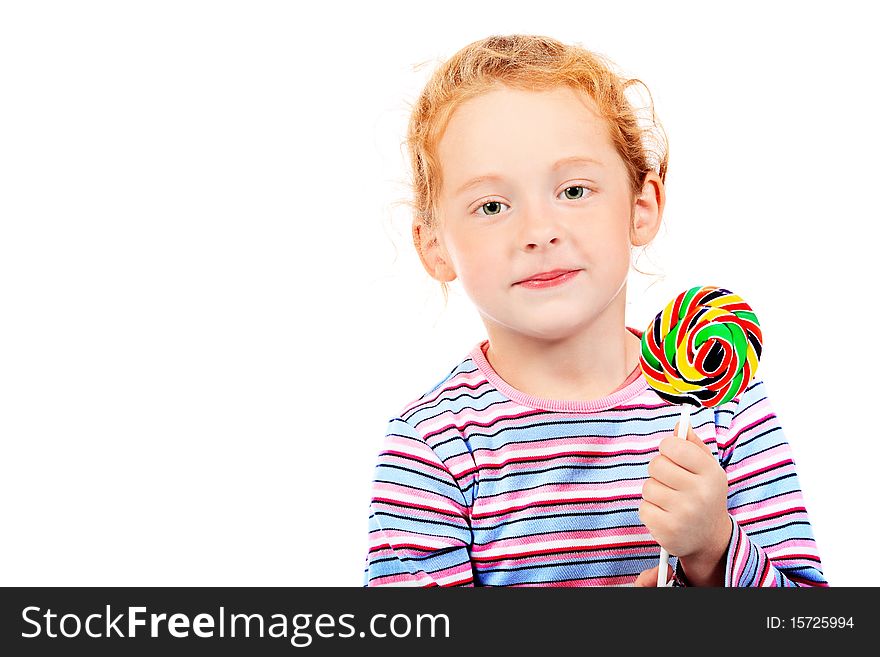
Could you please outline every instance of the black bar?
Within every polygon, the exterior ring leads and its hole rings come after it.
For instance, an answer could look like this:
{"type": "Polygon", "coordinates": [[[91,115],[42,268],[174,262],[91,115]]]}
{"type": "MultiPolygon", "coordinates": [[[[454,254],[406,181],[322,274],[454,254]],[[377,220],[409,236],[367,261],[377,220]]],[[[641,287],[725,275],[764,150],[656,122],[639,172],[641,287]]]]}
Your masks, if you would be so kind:
{"type": "Polygon", "coordinates": [[[878,638],[877,606],[872,589],[845,588],[769,590],[745,589],[635,589],[631,588],[509,589],[215,588],[8,588],[0,590],[0,649],[4,655],[86,654],[90,655],[155,654],[165,657],[173,655],[214,654],[276,655],[305,653],[311,655],[401,655],[444,654],[448,655],[501,654],[506,650],[515,656],[531,650],[588,651],[677,650],[682,654],[709,654],[718,646],[760,654],[769,649],[847,650],[878,638]],[[145,624],[129,626],[131,620],[145,624]]]}

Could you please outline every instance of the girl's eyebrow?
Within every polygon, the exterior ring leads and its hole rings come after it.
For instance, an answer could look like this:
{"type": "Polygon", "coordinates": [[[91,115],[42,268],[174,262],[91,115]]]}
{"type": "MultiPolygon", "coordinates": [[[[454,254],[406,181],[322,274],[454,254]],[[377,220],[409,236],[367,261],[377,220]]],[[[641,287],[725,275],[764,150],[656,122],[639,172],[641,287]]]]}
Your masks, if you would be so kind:
{"type": "MultiPolygon", "coordinates": [[[[600,161],[591,157],[579,156],[569,156],[559,160],[552,165],[551,170],[555,171],[566,166],[585,164],[593,164],[601,167],[605,165],[600,161]]],[[[472,188],[484,182],[494,181],[495,182],[502,180],[503,175],[495,173],[489,173],[471,178],[462,185],[456,190],[455,195],[459,195],[472,188]]]]}

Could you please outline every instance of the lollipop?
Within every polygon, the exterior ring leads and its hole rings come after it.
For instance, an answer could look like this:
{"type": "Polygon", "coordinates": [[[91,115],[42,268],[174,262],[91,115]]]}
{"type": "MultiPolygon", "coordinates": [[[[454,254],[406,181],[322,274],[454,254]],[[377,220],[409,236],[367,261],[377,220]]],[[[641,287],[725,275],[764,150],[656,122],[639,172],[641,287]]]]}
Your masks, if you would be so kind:
{"type": "MultiPolygon", "coordinates": [[[[647,382],[663,400],[683,405],[677,436],[686,440],[690,407],[710,407],[726,403],[744,391],[755,373],[762,350],[762,334],[756,315],[742,298],[723,288],[707,286],[692,288],[678,295],[655,318],[643,334],[640,365],[647,382]]],[[[669,553],[661,547],[658,586],[664,586],[669,553]]]]}

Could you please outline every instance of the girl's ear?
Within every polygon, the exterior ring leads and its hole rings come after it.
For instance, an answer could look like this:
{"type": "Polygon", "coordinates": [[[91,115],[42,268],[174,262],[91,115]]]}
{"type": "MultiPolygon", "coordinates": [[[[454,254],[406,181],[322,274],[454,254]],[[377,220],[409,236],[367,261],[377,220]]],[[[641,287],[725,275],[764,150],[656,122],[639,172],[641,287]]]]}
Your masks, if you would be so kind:
{"type": "Polygon", "coordinates": [[[654,238],[659,230],[665,203],[665,186],[660,176],[653,171],[649,171],[646,175],[640,193],[635,201],[632,223],[630,228],[631,236],[631,241],[634,246],[643,246],[650,243],[654,238]]]}
{"type": "Polygon", "coordinates": [[[449,256],[434,231],[417,219],[413,221],[412,230],[413,241],[423,266],[430,276],[439,282],[449,282],[455,279],[457,275],[451,265],[449,256]]]}

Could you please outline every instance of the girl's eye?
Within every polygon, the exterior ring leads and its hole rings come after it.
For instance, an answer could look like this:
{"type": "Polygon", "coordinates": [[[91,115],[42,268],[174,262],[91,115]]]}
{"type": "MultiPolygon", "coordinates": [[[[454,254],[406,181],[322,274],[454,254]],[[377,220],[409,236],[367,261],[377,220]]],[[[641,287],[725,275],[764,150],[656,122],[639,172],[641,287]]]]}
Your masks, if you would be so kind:
{"type": "Polygon", "coordinates": [[[483,214],[487,216],[491,216],[500,213],[501,209],[501,206],[505,206],[507,205],[498,201],[490,201],[482,204],[477,210],[478,214],[483,214]],[[482,210],[484,212],[479,212],[482,210]]]}
{"type": "Polygon", "coordinates": [[[582,186],[571,186],[565,189],[563,193],[567,199],[572,200],[576,200],[582,198],[586,189],[582,186]]]}
{"type": "MultiPolygon", "coordinates": [[[[509,207],[507,204],[494,200],[482,204],[476,211],[479,214],[486,216],[491,216],[499,214],[503,207],[509,207]]],[[[585,186],[579,185],[567,187],[562,193],[569,200],[577,200],[584,197],[586,190],[585,186]]]]}

